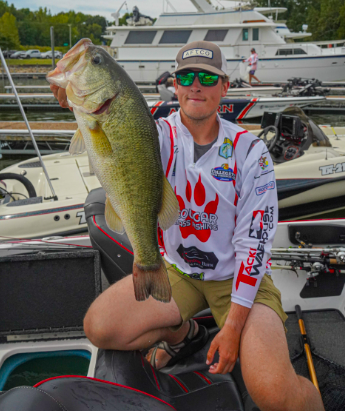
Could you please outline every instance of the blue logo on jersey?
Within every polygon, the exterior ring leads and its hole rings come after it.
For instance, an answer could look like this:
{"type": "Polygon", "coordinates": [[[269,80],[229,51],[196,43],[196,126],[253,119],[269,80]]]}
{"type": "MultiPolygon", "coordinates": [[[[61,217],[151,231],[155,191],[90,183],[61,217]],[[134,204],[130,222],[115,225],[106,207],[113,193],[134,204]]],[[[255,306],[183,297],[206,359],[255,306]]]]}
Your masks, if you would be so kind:
{"type": "Polygon", "coordinates": [[[225,181],[230,182],[236,179],[236,175],[235,174],[231,168],[229,168],[228,164],[224,164],[220,167],[213,168],[211,171],[211,174],[216,180],[221,181],[225,181]]]}
{"type": "Polygon", "coordinates": [[[233,145],[232,141],[228,138],[224,138],[224,143],[220,146],[219,151],[219,156],[220,156],[226,159],[230,157],[232,157],[233,149],[233,145]]]}
{"type": "Polygon", "coordinates": [[[263,186],[259,187],[256,188],[256,195],[259,196],[263,195],[265,193],[269,190],[271,190],[275,188],[275,183],[274,181],[270,181],[270,182],[263,186]]]}

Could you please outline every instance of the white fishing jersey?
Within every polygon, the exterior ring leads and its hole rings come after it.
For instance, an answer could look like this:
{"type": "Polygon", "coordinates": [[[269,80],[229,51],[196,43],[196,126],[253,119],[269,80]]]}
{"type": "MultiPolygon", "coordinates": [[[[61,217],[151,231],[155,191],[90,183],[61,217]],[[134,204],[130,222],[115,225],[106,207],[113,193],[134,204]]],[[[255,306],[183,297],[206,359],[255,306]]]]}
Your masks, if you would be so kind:
{"type": "Polygon", "coordinates": [[[232,294],[232,302],[251,308],[264,273],[270,274],[270,251],[278,220],[277,194],[273,163],[264,143],[252,134],[218,116],[219,132],[216,143],[194,164],[194,140],[187,128],[181,122],[180,111],[166,118],[162,118],[157,121],[163,168],[166,176],[176,194],[180,209],[180,215],[174,226],[165,231],[159,230],[159,240],[166,260],[181,272],[193,278],[206,281],[212,280],[219,281],[234,278],[232,294]]]}

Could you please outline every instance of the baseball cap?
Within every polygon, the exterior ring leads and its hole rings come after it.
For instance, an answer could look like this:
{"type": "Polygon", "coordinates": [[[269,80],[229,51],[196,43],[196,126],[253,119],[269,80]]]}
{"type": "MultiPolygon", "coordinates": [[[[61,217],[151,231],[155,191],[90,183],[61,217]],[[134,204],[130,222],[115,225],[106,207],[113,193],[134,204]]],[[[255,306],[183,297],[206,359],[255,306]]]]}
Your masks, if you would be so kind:
{"type": "Polygon", "coordinates": [[[251,51],[256,51],[255,48],[252,48],[251,51]]]}
{"type": "Polygon", "coordinates": [[[196,41],[186,45],[180,49],[176,57],[175,73],[188,69],[201,69],[222,76],[227,75],[227,63],[224,55],[219,46],[211,42],[205,41],[196,41]]]}

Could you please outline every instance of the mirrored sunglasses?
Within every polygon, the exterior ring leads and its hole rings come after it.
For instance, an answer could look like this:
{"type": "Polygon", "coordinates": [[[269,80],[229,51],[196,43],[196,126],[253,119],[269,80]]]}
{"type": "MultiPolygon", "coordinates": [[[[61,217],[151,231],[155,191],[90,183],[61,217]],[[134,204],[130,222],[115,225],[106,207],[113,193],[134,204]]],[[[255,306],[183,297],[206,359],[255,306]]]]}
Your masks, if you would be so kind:
{"type": "Polygon", "coordinates": [[[183,73],[176,73],[176,75],[177,83],[182,86],[191,86],[193,83],[196,76],[197,74],[201,85],[208,87],[217,85],[220,76],[218,75],[213,74],[205,72],[187,72],[183,73]]]}

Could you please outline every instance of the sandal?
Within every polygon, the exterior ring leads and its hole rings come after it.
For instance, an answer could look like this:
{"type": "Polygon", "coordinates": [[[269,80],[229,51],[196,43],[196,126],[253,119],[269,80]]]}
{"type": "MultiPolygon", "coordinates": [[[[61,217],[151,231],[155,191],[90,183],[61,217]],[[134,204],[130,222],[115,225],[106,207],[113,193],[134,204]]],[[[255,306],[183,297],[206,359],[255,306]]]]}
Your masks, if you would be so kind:
{"type": "Polygon", "coordinates": [[[208,340],[209,334],[207,328],[199,324],[199,329],[197,335],[193,337],[195,330],[195,322],[192,318],[189,321],[190,325],[190,328],[187,335],[183,341],[177,344],[173,345],[169,345],[167,342],[163,341],[156,345],[152,352],[150,362],[153,367],[155,367],[156,354],[158,349],[163,349],[172,357],[164,367],[161,368],[175,365],[177,362],[193,354],[203,348],[206,344],[208,340]],[[180,351],[175,351],[178,349],[180,351]]]}

